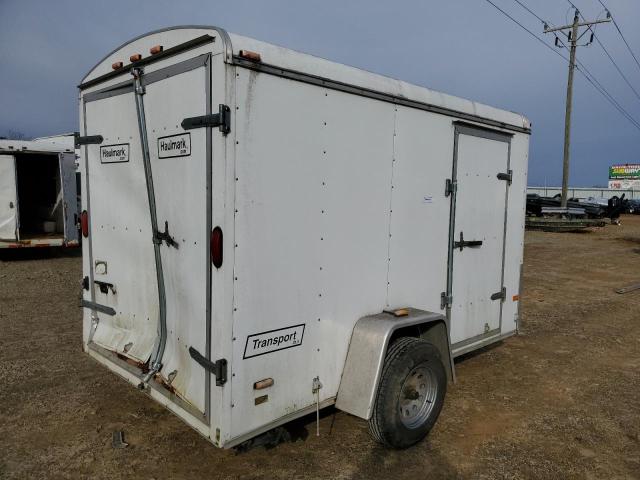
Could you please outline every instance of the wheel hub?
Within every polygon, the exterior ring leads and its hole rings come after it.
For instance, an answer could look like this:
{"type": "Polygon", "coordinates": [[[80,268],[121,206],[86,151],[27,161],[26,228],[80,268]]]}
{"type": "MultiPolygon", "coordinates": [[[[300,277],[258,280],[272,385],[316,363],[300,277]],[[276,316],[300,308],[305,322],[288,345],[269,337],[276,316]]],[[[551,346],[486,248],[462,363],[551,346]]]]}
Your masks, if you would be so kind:
{"type": "Polygon", "coordinates": [[[398,405],[401,422],[408,428],[417,428],[425,422],[431,413],[436,399],[438,387],[434,372],[426,365],[418,365],[412,369],[405,379],[403,383],[398,401],[398,405]]]}

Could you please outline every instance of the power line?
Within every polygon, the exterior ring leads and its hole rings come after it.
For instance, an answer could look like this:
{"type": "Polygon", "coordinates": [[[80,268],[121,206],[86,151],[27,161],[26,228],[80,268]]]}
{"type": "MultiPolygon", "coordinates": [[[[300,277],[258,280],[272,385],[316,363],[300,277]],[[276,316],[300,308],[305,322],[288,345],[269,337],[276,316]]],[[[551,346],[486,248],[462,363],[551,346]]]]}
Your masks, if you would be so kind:
{"type": "MultiPolygon", "coordinates": [[[[632,50],[629,44],[623,34],[615,18],[612,15],[612,19],[613,23],[619,34],[626,46],[629,52],[632,56],[635,62],[638,66],[640,69],[640,62],[632,50]]],[[[598,0],[598,1],[607,12],[611,12],[610,11],[606,5],[604,4],[602,0],[598,0]]]]}
{"type": "MultiPolygon", "coordinates": [[[[616,69],[620,75],[630,88],[638,99],[640,101],[640,95],[628,79],[624,74],[609,52],[601,41],[595,33],[594,29],[590,28],[595,39],[605,53],[616,69]]],[[[584,17],[579,11],[579,10],[571,0],[567,0],[568,3],[577,10],[579,15],[584,19],[584,17]]],[[[599,0],[598,0],[603,6],[607,10],[605,5],[599,0]]]]}
{"type": "Polygon", "coordinates": [[[577,61],[578,65],[577,69],[590,84],[615,108],[634,126],[640,131],[640,123],[625,110],[596,78],[578,59],[577,61]]]}
{"type": "MultiPolygon", "coordinates": [[[[584,65],[583,63],[578,60],[578,70],[593,87],[622,115],[635,127],[640,131],[640,123],[633,118],[615,99],[597,79],[584,65]]],[[[490,0],[485,0],[504,15],[515,23],[541,43],[546,47],[569,63],[569,59],[550,46],[545,41],[523,25],[510,15],[490,0]]],[[[513,0],[544,24],[554,25],[543,19],[519,0],[513,0]]],[[[556,35],[563,47],[568,49],[567,45],[556,35]]]]}
{"type": "Polygon", "coordinates": [[[558,55],[566,61],[569,59],[553,48],[545,42],[542,38],[538,36],[519,22],[513,17],[490,0],[485,0],[500,12],[519,26],[537,40],[547,48],[553,52],[558,55]]]}
{"type": "MultiPolygon", "coordinates": [[[[590,84],[621,114],[637,128],[640,130],[640,122],[636,121],[617,101],[578,58],[576,57],[577,69],[590,84]]],[[[562,47],[568,49],[568,46],[559,37],[558,39],[562,46],[562,47]]]]}
{"type": "Polygon", "coordinates": [[[594,37],[597,42],[603,50],[614,66],[618,72],[630,88],[634,93],[636,97],[640,100],[640,95],[627,78],[622,71],[611,55],[600,40],[594,32],[594,37]]]}
{"type": "Polygon", "coordinates": [[[528,12],[539,20],[541,23],[546,24],[547,24],[547,22],[539,16],[523,3],[519,0],[513,0],[517,3],[528,12]]]}

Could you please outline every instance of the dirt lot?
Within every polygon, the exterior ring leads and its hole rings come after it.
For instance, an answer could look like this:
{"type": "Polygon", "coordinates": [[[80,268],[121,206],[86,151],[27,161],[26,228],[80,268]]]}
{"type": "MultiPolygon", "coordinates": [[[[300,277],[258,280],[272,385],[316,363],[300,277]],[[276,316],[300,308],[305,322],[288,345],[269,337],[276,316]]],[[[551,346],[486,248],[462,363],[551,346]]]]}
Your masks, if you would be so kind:
{"type": "Polygon", "coordinates": [[[527,233],[521,334],[498,345],[457,361],[458,383],[450,387],[442,416],[426,441],[406,451],[387,451],[370,441],[365,422],[334,410],[326,413],[321,421],[322,437],[315,437],[313,417],[290,426],[299,439],[267,451],[261,447],[242,454],[216,449],[171,414],[81,352],[81,317],[78,305],[80,258],[45,252],[16,252],[0,257],[0,478],[189,478],[470,478],[585,478],[589,479],[640,478],[640,290],[620,296],[612,289],[640,281],[640,217],[625,217],[621,227],[609,226],[595,233],[577,234],[527,233]],[[118,450],[111,448],[111,434],[116,429],[124,430],[129,448],[118,450]]]}

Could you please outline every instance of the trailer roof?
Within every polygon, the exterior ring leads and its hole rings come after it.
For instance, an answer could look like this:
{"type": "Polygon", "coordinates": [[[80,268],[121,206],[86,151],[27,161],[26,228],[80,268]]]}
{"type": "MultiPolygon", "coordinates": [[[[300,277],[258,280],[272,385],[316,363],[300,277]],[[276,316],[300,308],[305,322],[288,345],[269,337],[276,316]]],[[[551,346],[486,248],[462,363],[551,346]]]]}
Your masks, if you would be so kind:
{"type": "Polygon", "coordinates": [[[125,43],[111,52],[95,65],[83,79],[79,87],[83,89],[92,86],[102,77],[116,76],[129,70],[126,66],[117,72],[113,71],[111,65],[117,61],[124,61],[134,54],[148,51],[153,45],[162,45],[167,50],[208,35],[219,39],[225,62],[266,71],[273,67],[270,72],[278,71],[298,74],[298,78],[289,74],[289,78],[325,79],[336,85],[342,85],[347,92],[349,87],[353,90],[362,89],[362,93],[380,94],[382,100],[423,104],[445,114],[458,114],[462,118],[468,117],[488,120],[497,126],[511,127],[518,131],[529,132],[531,125],[528,119],[522,115],[443,93],[364,70],[239,35],[233,34],[214,26],[178,26],[147,33],[125,43]],[[252,64],[239,57],[240,50],[249,50],[260,54],[261,62],[252,64]]]}
{"type": "Polygon", "coordinates": [[[75,152],[75,135],[72,133],[53,136],[42,137],[31,140],[16,140],[0,139],[0,153],[32,152],[52,153],[71,152],[75,152]]]}

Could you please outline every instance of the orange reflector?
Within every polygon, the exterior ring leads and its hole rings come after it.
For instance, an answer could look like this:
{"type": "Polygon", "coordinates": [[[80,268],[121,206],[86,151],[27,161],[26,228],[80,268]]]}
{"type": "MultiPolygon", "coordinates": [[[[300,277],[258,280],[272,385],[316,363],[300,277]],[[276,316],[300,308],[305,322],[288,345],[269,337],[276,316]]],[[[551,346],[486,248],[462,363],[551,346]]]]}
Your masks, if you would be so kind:
{"type": "Polygon", "coordinates": [[[512,299],[514,302],[519,300],[519,295],[513,295],[512,299]]]}
{"type": "Polygon", "coordinates": [[[240,50],[239,55],[241,57],[250,60],[254,61],[259,62],[261,61],[261,57],[259,53],[254,52],[246,50],[240,50]]]}
{"type": "Polygon", "coordinates": [[[262,380],[261,380],[254,383],[253,387],[255,390],[259,390],[267,388],[273,385],[275,381],[271,378],[267,378],[262,380]]]}
{"type": "Polygon", "coordinates": [[[400,308],[402,309],[390,310],[384,310],[384,313],[387,313],[392,315],[396,317],[401,317],[410,315],[409,314],[409,310],[406,308],[400,308]]]}
{"type": "Polygon", "coordinates": [[[120,61],[112,64],[112,68],[113,70],[117,70],[123,67],[123,63],[124,62],[120,61]]]}
{"type": "Polygon", "coordinates": [[[153,55],[154,55],[163,51],[163,46],[161,45],[157,45],[150,48],[150,54],[153,55]]]}
{"type": "Polygon", "coordinates": [[[130,56],[130,62],[134,63],[135,62],[139,61],[142,59],[142,55],[138,53],[139,54],[134,54],[130,56]]]}

